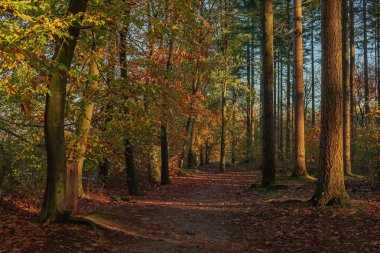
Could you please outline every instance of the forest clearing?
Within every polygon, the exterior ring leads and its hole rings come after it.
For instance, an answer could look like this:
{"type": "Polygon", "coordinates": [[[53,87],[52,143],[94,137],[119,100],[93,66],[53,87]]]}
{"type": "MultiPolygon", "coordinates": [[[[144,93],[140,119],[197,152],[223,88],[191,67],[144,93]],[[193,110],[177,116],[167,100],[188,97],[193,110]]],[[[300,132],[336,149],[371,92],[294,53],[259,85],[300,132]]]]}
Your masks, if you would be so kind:
{"type": "Polygon", "coordinates": [[[0,239],[0,252],[317,252],[380,252],[380,0],[54,0],[0,0],[0,239]]]}

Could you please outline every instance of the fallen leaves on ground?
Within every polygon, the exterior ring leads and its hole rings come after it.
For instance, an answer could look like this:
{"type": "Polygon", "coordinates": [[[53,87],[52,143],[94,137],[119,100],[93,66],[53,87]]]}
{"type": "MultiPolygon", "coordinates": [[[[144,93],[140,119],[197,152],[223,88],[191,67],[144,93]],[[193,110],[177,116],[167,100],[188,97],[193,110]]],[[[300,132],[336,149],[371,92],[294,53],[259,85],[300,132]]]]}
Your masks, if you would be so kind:
{"type": "Polygon", "coordinates": [[[90,194],[80,200],[80,215],[84,215],[108,230],[93,231],[88,226],[69,224],[55,224],[43,225],[38,222],[38,203],[6,198],[0,206],[0,236],[2,240],[0,252],[229,252],[373,252],[380,252],[380,194],[370,190],[364,179],[347,179],[348,191],[353,201],[352,207],[337,207],[313,208],[306,202],[313,192],[315,183],[309,180],[295,180],[290,178],[286,170],[279,171],[278,189],[251,188],[251,184],[260,184],[260,172],[252,169],[247,165],[241,166],[230,166],[227,173],[217,173],[217,165],[209,165],[194,173],[173,178],[171,185],[156,188],[143,196],[126,198],[126,193],[117,189],[106,190],[100,194],[90,194]]]}

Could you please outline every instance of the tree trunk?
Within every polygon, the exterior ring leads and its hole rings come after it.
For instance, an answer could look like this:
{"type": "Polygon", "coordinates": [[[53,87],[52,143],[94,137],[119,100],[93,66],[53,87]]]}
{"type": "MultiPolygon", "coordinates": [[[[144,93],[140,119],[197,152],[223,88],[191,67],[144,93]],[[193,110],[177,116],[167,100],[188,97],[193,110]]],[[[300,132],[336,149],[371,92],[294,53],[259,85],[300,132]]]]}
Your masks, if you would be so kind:
{"type": "MultiPolygon", "coordinates": [[[[88,137],[90,129],[94,106],[94,102],[93,94],[97,91],[98,87],[98,82],[95,80],[86,88],[83,95],[83,99],[84,105],[82,109],[82,114],[79,120],[78,133],[79,137],[78,142],[80,155],[77,161],[78,175],[77,183],[78,181],[77,189],[78,197],[82,197],[84,194],[82,179],[83,173],[83,168],[85,157],[87,142],[88,137]]],[[[96,79],[99,75],[99,71],[95,59],[93,59],[91,63],[90,70],[91,77],[96,79]]]]}
{"type": "MultiPolygon", "coordinates": [[[[252,40],[251,51],[251,85],[250,90],[251,98],[251,102],[250,107],[251,105],[250,111],[251,115],[250,119],[251,131],[251,153],[250,158],[252,162],[254,159],[254,154],[253,145],[255,142],[255,134],[254,115],[255,93],[255,41],[253,36],[252,40]]],[[[254,22],[252,19],[252,24],[253,28],[252,29],[254,33],[254,22]]]]}
{"type": "Polygon", "coordinates": [[[182,170],[187,169],[188,169],[189,161],[189,155],[191,151],[191,148],[193,140],[193,136],[195,119],[194,120],[192,116],[190,116],[187,121],[186,126],[186,137],[185,142],[183,146],[181,162],[180,167],[182,170]]]}
{"type": "Polygon", "coordinates": [[[279,117],[278,116],[279,121],[278,126],[278,156],[279,160],[283,160],[283,62],[282,53],[281,51],[280,58],[280,73],[279,92],[279,101],[278,103],[279,107],[278,111],[279,117]]]}
{"type": "Polygon", "coordinates": [[[350,92],[349,59],[348,36],[348,0],[342,0],[342,62],[343,100],[343,159],[344,171],[346,175],[352,175],[351,166],[351,150],[350,152],[351,144],[351,139],[350,116],[350,92]]]}
{"type": "MultiPolygon", "coordinates": [[[[377,55],[376,59],[376,63],[377,85],[376,83],[377,89],[377,108],[378,112],[380,109],[380,20],[379,15],[376,20],[376,43],[377,45],[375,51],[376,49],[377,55]]],[[[376,13],[379,13],[380,11],[380,1],[378,0],[377,0],[376,5],[376,13]]],[[[378,126],[380,126],[380,116],[378,119],[378,126]]],[[[378,141],[380,142],[380,132],[378,141]]],[[[380,175],[378,175],[379,177],[380,179],[380,175]]],[[[380,183],[379,181],[379,185],[380,187],[380,183]]]]}
{"type": "Polygon", "coordinates": [[[322,0],[321,6],[322,22],[322,83],[321,106],[321,128],[319,154],[319,160],[318,181],[312,201],[315,206],[323,206],[333,204],[345,204],[349,199],[345,189],[343,165],[343,119],[343,112],[342,65],[342,52],[341,48],[342,44],[341,27],[341,1],[322,0]]]}
{"type": "Polygon", "coordinates": [[[206,165],[210,164],[211,148],[208,142],[209,141],[206,141],[205,150],[205,163],[206,165]]]}
{"type": "Polygon", "coordinates": [[[311,34],[311,76],[312,100],[312,125],[314,128],[316,121],[316,117],[315,98],[315,72],[314,53],[314,22],[312,23],[311,34]]]}
{"type": "MultiPolygon", "coordinates": [[[[128,133],[124,141],[124,147],[125,161],[127,177],[127,182],[126,182],[129,194],[136,195],[140,194],[139,187],[139,181],[134,162],[134,149],[128,133]]],[[[120,75],[123,81],[127,82],[127,65],[126,44],[124,31],[119,33],[120,39],[120,53],[119,57],[120,67],[120,75]]],[[[128,115],[128,109],[124,108],[124,109],[128,115]]],[[[126,95],[125,99],[127,100],[129,99],[126,95]]]]}
{"type": "Polygon", "coordinates": [[[139,182],[134,162],[134,152],[132,144],[129,139],[128,137],[124,142],[125,150],[125,160],[127,172],[127,185],[128,191],[130,195],[139,195],[140,193],[139,186],[138,182],[139,182]]]}
{"type": "Polygon", "coordinates": [[[235,136],[236,118],[237,114],[236,110],[237,94],[235,88],[233,90],[232,113],[232,117],[231,136],[231,163],[234,164],[236,163],[238,158],[236,150],[237,144],[236,136],[235,136]]]}
{"type": "Polygon", "coordinates": [[[203,166],[205,163],[204,150],[203,146],[201,146],[199,151],[200,155],[200,166],[203,166]]]}
{"type": "Polygon", "coordinates": [[[275,182],[275,142],[274,121],[273,98],[274,85],[273,80],[273,58],[274,54],[273,49],[273,0],[265,0],[263,6],[263,29],[264,33],[263,50],[263,110],[262,129],[263,133],[262,146],[262,186],[269,186],[275,182]]]}
{"type": "Polygon", "coordinates": [[[226,117],[227,107],[226,103],[227,91],[227,81],[225,81],[223,82],[222,91],[222,117],[221,136],[221,141],[220,160],[220,171],[223,172],[226,170],[226,135],[227,121],[226,117]]]}
{"type": "Polygon", "coordinates": [[[161,185],[166,185],[170,183],[169,170],[168,148],[167,131],[167,125],[165,124],[161,124],[161,185]]]}
{"type": "MultiPolygon", "coordinates": [[[[79,27],[84,15],[81,15],[79,19],[73,22],[70,26],[68,30],[70,36],[64,40],[58,39],[56,44],[55,53],[53,57],[53,62],[65,67],[65,70],[57,68],[53,69],[50,76],[50,86],[49,84],[50,93],[46,97],[45,118],[44,124],[45,138],[47,157],[47,181],[45,191],[44,200],[40,216],[42,221],[48,221],[55,222],[63,220],[67,217],[67,213],[65,201],[66,189],[66,178],[67,174],[65,150],[64,127],[64,115],[67,77],[67,73],[71,66],[72,61],[77,41],[80,31],[79,27]]],[[[75,1],[71,0],[69,4],[68,15],[77,15],[85,12],[87,5],[87,0],[75,1]]]]}
{"type": "Polygon", "coordinates": [[[367,0],[363,0],[363,32],[364,40],[363,38],[364,62],[364,86],[365,104],[364,111],[365,115],[364,120],[364,124],[367,124],[367,117],[370,112],[369,99],[369,84],[368,63],[368,44],[367,23],[367,0]]]}
{"type": "MultiPolygon", "coordinates": [[[[167,109],[166,107],[168,103],[167,98],[165,92],[163,92],[163,119],[161,123],[161,185],[166,185],[170,183],[169,166],[169,161],[168,140],[168,136],[167,131],[168,125],[167,121],[168,119],[167,112],[166,114],[167,109]]],[[[172,63],[174,51],[174,34],[171,34],[168,51],[168,57],[166,65],[166,70],[169,71],[172,69],[172,63]]]]}
{"type": "MultiPolygon", "coordinates": [[[[220,172],[224,172],[226,169],[226,140],[227,120],[226,116],[227,110],[227,106],[226,102],[227,98],[227,78],[229,74],[228,59],[227,60],[228,54],[228,40],[225,33],[223,31],[222,40],[222,51],[224,59],[224,64],[223,62],[225,80],[223,81],[221,99],[222,97],[222,118],[221,135],[220,158],[220,172]]],[[[229,20],[228,5],[227,7],[228,1],[226,0],[222,0],[223,16],[223,21],[222,28],[227,30],[229,23],[228,25],[229,20]]]]}
{"type": "Polygon", "coordinates": [[[295,161],[293,173],[293,176],[298,177],[307,175],[306,169],[305,156],[305,150],[304,127],[304,93],[303,70],[303,50],[302,27],[302,0],[294,0],[294,67],[294,86],[295,108],[295,161]]]}
{"type": "Polygon", "coordinates": [[[248,85],[247,90],[248,88],[248,93],[246,97],[246,104],[247,102],[246,111],[246,146],[247,144],[246,153],[246,160],[248,163],[251,162],[252,156],[251,158],[252,152],[252,117],[251,119],[252,113],[252,94],[251,89],[252,85],[251,80],[251,66],[252,68],[251,59],[251,47],[250,43],[248,43],[247,48],[247,61],[246,66],[247,64],[247,81],[248,85]]]}
{"type": "Polygon", "coordinates": [[[355,75],[356,77],[355,68],[355,25],[354,20],[355,22],[354,15],[354,0],[350,0],[350,75],[349,73],[350,79],[350,111],[351,121],[350,119],[351,125],[351,162],[353,162],[355,157],[356,135],[357,124],[356,115],[356,110],[355,87],[355,75]]]}
{"type": "MultiPolygon", "coordinates": [[[[291,147],[291,124],[292,120],[291,113],[291,68],[290,61],[291,63],[290,52],[290,48],[288,48],[287,53],[287,85],[286,98],[287,102],[286,107],[286,148],[285,146],[286,159],[290,159],[291,147]]],[[[288,20],[289,31],[291,29],[290,24],[290,0],[288,0],[287,6],[288,20]]]]}

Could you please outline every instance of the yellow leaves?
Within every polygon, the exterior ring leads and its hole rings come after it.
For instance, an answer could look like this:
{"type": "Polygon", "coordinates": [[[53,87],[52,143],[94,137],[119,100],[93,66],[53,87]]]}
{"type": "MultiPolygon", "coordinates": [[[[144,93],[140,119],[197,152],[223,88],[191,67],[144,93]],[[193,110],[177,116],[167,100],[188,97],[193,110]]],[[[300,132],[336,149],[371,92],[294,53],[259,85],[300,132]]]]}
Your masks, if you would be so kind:
{"type": "Polygon", "coordinates": [[[25,56],[24,55],[20,53],[16,53],[15,56],[18,61],[21,61],[25,59],[25,56]]]}
{"type": "Polygon", "coordinates": [[[109,17],[105,18],[105,21],[109,23],[112,23],[113,21],[113,19],[109,17]]]}
{"type": "Polygon", "coordinates": [[[19,90],[18,86],[16,85],[11,85],[4,89],[4,92],[9,96],[15,95],[19,90]]]}
{"type": "Polygon", "coordinates": [[[179,26],[177,24],[172,26],[172,30],[179,30],[179,26]]]}
{"type": "Polygon", "coordinates": [[[31,16],[24,14],[20,13],[15,14],[22,19],[24,20],[31,21],[33,20],[31,16]]]}

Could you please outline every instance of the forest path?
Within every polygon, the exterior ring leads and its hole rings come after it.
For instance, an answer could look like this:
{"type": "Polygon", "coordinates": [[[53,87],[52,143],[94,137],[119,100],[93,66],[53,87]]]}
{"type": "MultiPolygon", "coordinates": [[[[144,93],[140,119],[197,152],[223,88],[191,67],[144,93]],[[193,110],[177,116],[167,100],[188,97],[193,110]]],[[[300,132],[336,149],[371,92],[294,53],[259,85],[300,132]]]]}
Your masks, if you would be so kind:
{"type": "Polygon", "coordinates": [[[249,171],[242,171],[230,170],[226,173],[217,173],[217,166],[210,165],[196,173],[174,178],[172,184],[159,188],[154,192],[145,196],[137,197],[121,206],[107,208],[93,218],[100,224],[117,232],[112,241],[119,242],[113,244],[113,252],[242,252],[252,250],[251,243],[233,239],[236,234],[241,228],[235,227],[236,218],[240,214],[249,213],[252,207],[248,201],[242,201],[238,194],[249,188],[257,174],[249,171]]]}
{"type": "MultiPolygon", "coordinates": [[[[93,198],[89,208],[99,210],[88,217],[107,229],[96,232],[83,225],[61,224],[41,225],[37,222],[23,222],[21,229],[4,233],[10,246],[3,247],[9,249],[1,252],[19,252],[14,245],[19,245],[25,249],[21,252],[37,252],[41,253],[68,252],[72,253],[99,252],[165,253],[184,252],[188,253],[221,252],[326,252],[344,253],[380,252],[380,193],[369,189],[366,180],[348,179],[347,190],[353,201],[353,207],[335,207],[315,208],[302,204],[312,196],[315,186],[312,181],[290,179],[291,170],[277,169],[277,184],[283,186],[276,189],[249,188],[252,183],[260,184],[261,171],[251,169],[251,165],[243,165],[227,166],[227,173],[218,173],[217,163],[201,168],[198,172],[174,178],[170,185],[159,187],[142,196],[132,197],[129,202],[119,201],[115,202],[110,200],[111,195],[104,195],[105,202],[93,198]]],[[[16,222],[21,222],[15,216],[16,222]]]]}

